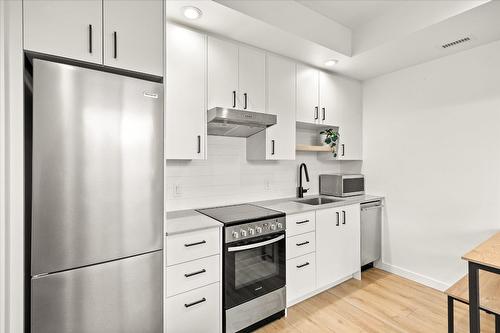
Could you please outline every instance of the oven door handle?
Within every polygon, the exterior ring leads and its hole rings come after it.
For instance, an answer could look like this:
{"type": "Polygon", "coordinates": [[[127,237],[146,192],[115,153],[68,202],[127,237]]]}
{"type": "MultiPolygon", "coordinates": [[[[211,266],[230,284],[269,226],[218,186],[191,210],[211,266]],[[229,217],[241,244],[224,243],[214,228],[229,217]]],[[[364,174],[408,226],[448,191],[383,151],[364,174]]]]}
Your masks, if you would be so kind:
{"type": "Polygon", "coordinates": [[[255,248],[271,244],[279,241],[285,238],[285,236],[283,235],[279,235],[281,236],[266,241],[252,244],[239,246],[235,247],[228,247],[228,252],[234,252],[246,250],[255,248]]]}

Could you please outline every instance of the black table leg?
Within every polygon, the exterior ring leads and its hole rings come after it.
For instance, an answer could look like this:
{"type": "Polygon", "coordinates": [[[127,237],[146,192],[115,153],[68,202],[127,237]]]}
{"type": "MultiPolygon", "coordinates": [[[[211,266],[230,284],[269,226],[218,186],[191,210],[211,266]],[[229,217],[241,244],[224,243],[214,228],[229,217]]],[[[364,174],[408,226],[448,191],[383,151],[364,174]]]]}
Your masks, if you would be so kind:
{"type": "Polygon", "coordinates": [[[495,317],[495,333],[500,333],[500,315],[496,314],[495,317]]]}
{"type": "Polygon", "coordinates": [[[454,301],[452,297],[450,296],[448,296],[448,333],[454,333],[454,301]]]}
{"type": "Polygon", "coordinates": [[[479,268],[474,262],[469,262],[468,266],[469,276],[468,280],[469,284],[469,313],[470,333],[480,333],[480,319],[479,296],[479,268]]]}

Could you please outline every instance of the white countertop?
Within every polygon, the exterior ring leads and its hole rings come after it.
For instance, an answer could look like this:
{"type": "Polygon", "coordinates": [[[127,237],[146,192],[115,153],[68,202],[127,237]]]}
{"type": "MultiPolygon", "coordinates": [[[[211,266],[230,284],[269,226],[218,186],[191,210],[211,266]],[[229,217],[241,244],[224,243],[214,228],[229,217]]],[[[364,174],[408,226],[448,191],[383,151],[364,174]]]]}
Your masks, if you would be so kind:
{"type": "Polygon", "coordinates": [[[187,232],[212,228],[221,228],[223,224],[214,219],[213,219],[194,210],[184,210],[180,211],[167,212],[166,232],[166,236],[170,235],[187,232]]]}
{"type": "MultiPolygon", "coordinates": [[[[284,212],[288,215],[292,214],[323,209],[348,205],[353,204],[361,203],[383,199],[383,197],[378,196],[366,195],[356,196],[343,198],[331,197],[341,201],[326,204],[318,205],[312,205],[296,202],[297,200],[301,200],[318,197],[320,196],[316,195],[312,195],[299,199],[294,197],[281,199],[256,202],[252,203],[266,208],[267,208],[284,212]]],[[[327,196],[321,196],[324,197],[329,197],[327,196]]]]}
{"type": "MultiPolygon", "coordinates": [[[[342,201],[319,205],[311,205],[295,202],[300,199],[294,197],[254,202],[250,203],[263,207],[283,212],[289,215],[304,212],[330,208],[384,199],[382,196],[363,195],[354,197],[340,198],[334,198],[342,201]]],[[[200,230],[212,228],[222,228],[223,224],[214,219],[200,213],[193,209],[186,210],[167,212],[166,235],[170,235],[200,230]]],[[[319,195],[306,196],[302,199],[315,198],[319,195]]]]}

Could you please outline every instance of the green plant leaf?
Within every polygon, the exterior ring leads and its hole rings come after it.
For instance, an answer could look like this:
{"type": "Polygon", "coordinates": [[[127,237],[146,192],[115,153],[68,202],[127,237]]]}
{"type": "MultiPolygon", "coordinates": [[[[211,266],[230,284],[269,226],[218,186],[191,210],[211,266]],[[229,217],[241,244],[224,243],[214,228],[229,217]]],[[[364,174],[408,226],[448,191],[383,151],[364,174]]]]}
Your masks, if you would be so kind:
{"type": "Polygon", "coordinates": [[[325,140],[326,145],[327,144],[330,144],[332,141],[328,136],[325,140]]]}

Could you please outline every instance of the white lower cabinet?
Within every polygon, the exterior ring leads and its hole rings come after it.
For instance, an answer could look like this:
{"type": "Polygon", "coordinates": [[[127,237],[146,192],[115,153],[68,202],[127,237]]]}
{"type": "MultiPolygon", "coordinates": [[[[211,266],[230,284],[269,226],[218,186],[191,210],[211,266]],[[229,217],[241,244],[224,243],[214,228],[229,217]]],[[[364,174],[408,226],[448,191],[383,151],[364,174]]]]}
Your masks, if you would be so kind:
{"type": "Polygon", "coordinates": [[[333,208],[323,209],[316,211],[316,250],[317,272],[317,284],[318,288],[329,286],[359,271],[360,267],[360,206],[358,204],[333,208]]]}
{"type": "Polygon", "coordinates": [[[220,269],[219,263],[220,259],[218,255],[200,259],[177,265],[167,267],[166,271],[167,287],[166,293],[168,297],[213,283],[219,281],[220,269]]]}
{"type": "Polygon", "coordinates": [[[360,270],[360,204],[349,205],[295,214],[287,216],[287,245],[286,249],[287,291],[287,307],[291,306],[327,289],[349,278],[360,270]]]}
{"type": "Polygon", "coordinates": [[[286,256],[287,260],[306,254],[310,253],[315,251],[315,231],[287,238],[287,247],[286,256]]]}
{"type": "Polygon", "coordinates": [[[166,302],[166,333],[192,333],[196,332],[213,333],[221,333],[221,325],[220,321],[221,315],[220,300],[221,290],[220,283],[216,283],[168,298],[166,302]]]}
{"type": "Polygon", "coordinates": [[[215,333],[221,333],[222,309],[222,291],[221,282],[222,278],[221,259],[221,232],[219,228],[208,229],[182,233],[167,236],[165,244],[166,254],[165,281],[164,285],[166,298],[164,311],[165,315],[165,333],[190,333],[194,332],[215,333]]]}
{"type": "Polygon", "coordinates": [[[315,212],[311,211],[287,216],[286,263],[287,299],[287,306],[290,306],[305,299],[308,295],[316,289],[316,256],[315,252],[316,248],[315,243],[316,234],[315,231],[315,212]]]}
{"type": "Polygon", "coordinates": [[[287,261],[287,272],[286,276],[287,282],[287,306],[291,306],[301,300],[316,289],[316,262],[315,253],[313,252],[287,261]]]}

